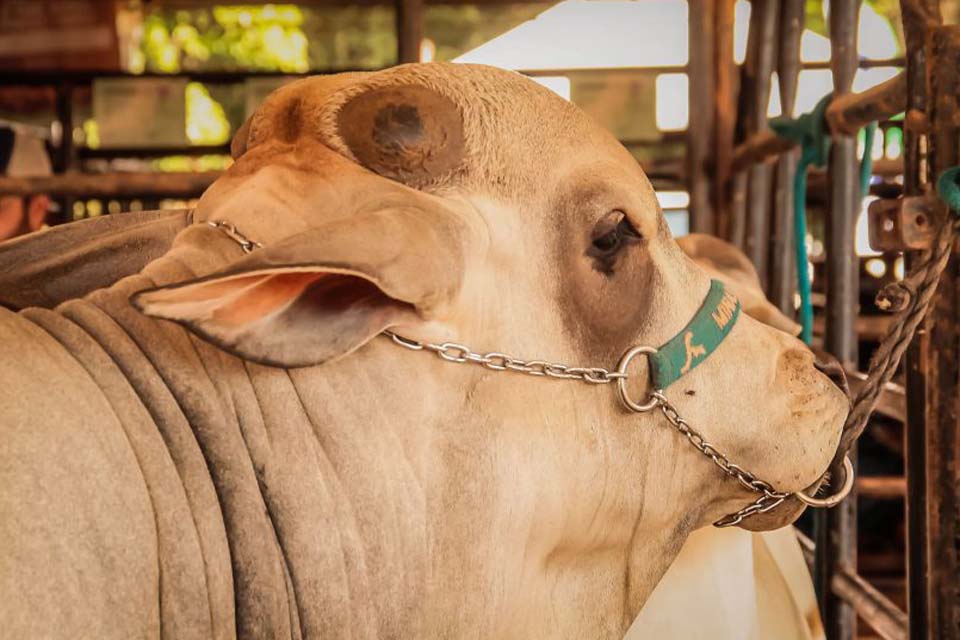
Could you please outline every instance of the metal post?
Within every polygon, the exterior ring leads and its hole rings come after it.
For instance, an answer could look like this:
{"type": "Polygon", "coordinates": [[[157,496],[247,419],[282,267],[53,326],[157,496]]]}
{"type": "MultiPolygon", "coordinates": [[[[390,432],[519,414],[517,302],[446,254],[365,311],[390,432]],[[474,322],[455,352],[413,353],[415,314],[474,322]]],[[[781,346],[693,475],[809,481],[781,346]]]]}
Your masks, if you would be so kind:
{"type": "Polygon", "coordinates": [[[420,48],[423,37],[423,0],[395,0],[396,30],[398,49],[398,64],[420,62],[420,48]]]}
{"type": "MultiPolygon", "coordinates": [[[[794,297],[796,286],[793,222],[793,188],[798,152],[791,151],[783,154],[777,161],[776,172],[769,289],[771,301],[785,314],[792,318],[795,312],[794,297]]],[[[793,117],[800,66],[799,54],[805,16],[805,0],[785,0],[781,7],[780,24],[780,46],[777,65],[782,115],[793,117]]]]}
{"type": "MultiPolygon", "coordinates": [[[[746,59],[745,71],[750,80],[745,87],[746,99],[750,101],[748,126],[751,133],[767,129],[767,114],[776,47],[780,0],[754,0],[751,21],[751,38],[756,34],[759,44],[751,51],[752,55],[746,59]]],[[[756,267],[763,288],[767,289],[768,273],[767,264],[770,245],[771,167],[764,163],[756,163],[749,169],[748,184],[745,248],[747,254],[756,267]]]]}
{"type": "MultiPolygon", "coordinates": [[[[857,363],[857,336],[855,328],[859,298],[859,273],[854,238],[860,200],[856,137],[835,134],[829,163],[830,205],[826,223],[827,273],[827,294],[825,347],[847,367],[857,363]]],[[[852,640],[856,635],[856,618],[852,608],[831,595],[832,580],[839,567],[856,571],[856,491],[844,503],[833,509],[818,512],[815,519],[816,549],[815,580],[827,637],[833,640],[852,640]]],[[[849,93],[857,68],[857,35],[859,0],[832,0],[830,8],[831,65],[835,95],[849,93]]],[[[851,458],[856,465],[856,451],[851,449],[851,458]]]]}
{"type": "Polygon", "coordinates": [[[701,106],[712,104],[715,98],[713,70],[715,6],[714,0],[690,0],[689,6],[689,119],[687,133],[687,181],[690,198],[690,229],[694,232],[713,233],[715,228],[714,213],[710,198],[709,164],[714,128],[714,110],[701,106]]]}

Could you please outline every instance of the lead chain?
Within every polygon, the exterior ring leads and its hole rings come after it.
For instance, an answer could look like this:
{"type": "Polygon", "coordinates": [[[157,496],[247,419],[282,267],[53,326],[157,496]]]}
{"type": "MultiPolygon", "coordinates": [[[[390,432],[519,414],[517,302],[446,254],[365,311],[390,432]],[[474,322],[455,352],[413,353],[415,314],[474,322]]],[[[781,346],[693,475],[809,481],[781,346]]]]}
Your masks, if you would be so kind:
{"type": "Polygon", "coordinates": [[[710,443],[682,417],[661,391],[655,391],[651,395],[656,401],[661,411],[667,420],[692,446],[709,459],[727,475],[734,478],[744,487],[761,495],[755,502],[736,512],[720,519],[714,525],[721,528],[738,524],[745,518],[758,513],[765,513],[782,504],[790,494],[775,491],[770,484],[758,478],[748,471],[730,461],[728,457],[710,443]]]}
{"type": "Polygon", "coordinates": [[[608,384],[619,378],[627,378],[625,374],[599,367],[572,367],[562,364],[538,360],[524,360],[503,353],[493,352],[482,354],[474,352],[468,347],[457,343],[447,342],[440,344],[419,341],[404,337],[385,329],[383,334],[391,338],[394,343],[410,350],[433,352],[445,361],[456,363],[473,363],[495,371],[513,371],[533,376],[577,380],[592,384],[608,384]]]}

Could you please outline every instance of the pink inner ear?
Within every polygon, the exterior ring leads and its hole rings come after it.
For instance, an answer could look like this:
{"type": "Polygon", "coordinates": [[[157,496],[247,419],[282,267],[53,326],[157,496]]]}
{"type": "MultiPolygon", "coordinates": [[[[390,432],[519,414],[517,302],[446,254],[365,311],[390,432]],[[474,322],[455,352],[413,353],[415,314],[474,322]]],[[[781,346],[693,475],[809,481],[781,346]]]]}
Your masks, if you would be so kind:
{"type": "Polygon", "coordinates": [[[316,317],[342,315],[352,311],[351,317],[365,316],[366,321],[377,322],[382,316],[403,309],[412,311],[412,305],[391,298],[370,281],[355,275],[306,270],[302,271],[268,272],[197,283],[174,289],[162,289],[143,295],[141,309],[151,315],[179,321],[213,323],[225,329],[244,326],[296,308],[312,314],[316,317]]]}
{"type": "MultiPolygon", "coordinates": [[[[334,275],[322,272],[289,272],[259,276],[252,279],[244,278],[236,279],[240,294],[231,297],[228,303],[217,308],[212,315],[215,320],[227,325],[236,326],[255,321],[288,305],[298,298],[312,283],[334,275]]],[[[353,280],[361,280],[351,276],[343,276],[353,280]]]]}
{"type": "Polygon", "coordinates": [[[239,326],[258,321],[272,314],[279,313],[295,304],[312,308],[314,313],[322,315],[335,315],[350,311],[371,314],[368,320],[374,320],[390,309],[410,306],[386,296],[374,283],[363,278],[347,274],[323,272],[287,272],[239,278],[233,281],[234,286],[225,292],[221,287],[223,283],[212,283],[220,302],[214,308],[211,319],[225,326],[239,326]]]}

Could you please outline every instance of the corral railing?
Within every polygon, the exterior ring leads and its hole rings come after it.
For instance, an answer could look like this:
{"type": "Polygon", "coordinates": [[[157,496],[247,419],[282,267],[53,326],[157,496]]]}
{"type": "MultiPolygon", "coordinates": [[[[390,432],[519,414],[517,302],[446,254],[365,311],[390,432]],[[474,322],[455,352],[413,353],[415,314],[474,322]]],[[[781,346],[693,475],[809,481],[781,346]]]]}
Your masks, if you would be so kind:
{"type": "MultiPolygon", "coordinates": [[[[960,266],[952,259],[942,280],[935,309],[908,353],[904,385],[888,384],[877,412],[905,422],[905,477],[861,478],[857,491],[896,498],[906,494],[908,615],[857,574],[857,494],[840,507],[816,514],[814,540],[802,540],[811,560],[827,636],[831,640],[853,640],[858,616],[883,638],[960,639],[960,441],[957,404],[960,394],[960,266]]],[[[926,248],[922,228],[947,212],[929,199],[936,175],[957,163],[960,149],[960,26],[944,26],[937,0],[901,0],[907,54],[901,74],[861,94],[850,93],[857,59],[858,0],[832,0],[829,18],[833,96],[823,122],[833,139],[826,175],[825,256],[825,302],[822,306],[822,344],[845,364],[854,385],[864,377],[858,370],[859,260],[855,252],[855,226],[861,210],[856,132],[864,125],[903,113],[903,164],[876,168],[902,174],[902,194],[871,209],[871,224],[884,225],[884,251],[903,251],[909,264],[916,250],[926,248]]],[[[711,32],[712,56],[691,54],[691,85],[699,85],[704,77],[713,89],[713,113],[695,117],[691,108],[689,187],[693,228],[721,234],[742,247],[754,261],[772,299],[786,312],[793,314],[796,277],[793,256],[792,170],[796,165],[795,143],[769,130],[765,115],[775,61],[784,115],[792,115],[800,66],[799,45],[804,23],[803,0],[753,0],[747,58],[741,74],[740,100],[734,111],[732,95],[732,0],[692,0],[691,40],[695,29],[711,32]]]]}

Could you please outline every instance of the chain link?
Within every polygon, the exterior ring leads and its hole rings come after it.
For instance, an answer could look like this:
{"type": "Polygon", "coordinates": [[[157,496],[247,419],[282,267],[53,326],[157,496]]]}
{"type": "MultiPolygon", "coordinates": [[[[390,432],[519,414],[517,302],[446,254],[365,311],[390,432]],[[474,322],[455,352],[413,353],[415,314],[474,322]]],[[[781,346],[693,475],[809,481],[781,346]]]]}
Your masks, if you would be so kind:
{"type": "Polygon", "coordinates": [[[208,221],[207,224],[212,227],[221,231],[226,235],[237,243],[245,253],[250,254],[254,249],[264,247],[261,243],[248,238],[242,233],[231,223],[224,221],[208,221]]]}
{"type": "Polygon", "coordinates": [[[651,395],[667,421],[695,448],[710,460],[727,475],[735,479],[748,490],[762,494],[755,502],[733,514],[728,515],[713,524],[718,527],[725,527],[738,524],[745,518],[758,513],[766,513],[784,502],[791,494],[775,491],[769,483],[759,479],[755,475],[730,461],[728,457],[711,444],[683,418],[661,391],[655,391],[651,395]]]}
{"type": "Polygon", "coordinates": [[[395,344],[414,351],[425,351],[434,353],[445,361],[456,363],[473,363],[494,371],[512,371],[534,376],[560,379],[577,380],[592,384],[608,384],[620,378],[626,378],[626,374],[599,367],[572,367],[562,364],[538,360],[524,360],[497,351],[484,354],[475,352],[465,345],[449,342],[438,344],[423,342],[404,337],[387,330],[382,333],[393,340],[395,344]]]}
{"type": "MultiPolygon", "coordinates": [[[[541,360],[523,360],[501,352],[477,353],[464,344],[449,342],[438,344],[418,341],[387,330],[382,332],[396,344],[409,350],[431,352],[447,362],[476,364],[494,371],[511,371],[533,376],[582,381],[586,383],[601,385],[629,378],[628,374],[621,370],[610,370],[600,367],[573,367],[541,360]]],[[[791,494],[778,492],[769,484],[732,462],[684,419],[661,391],[655,391],[649,395],[653,403],[641,410],[657,406],[667,420],[693,447],[710,460],[728,476],[735,479],[748,490],[761,494],[756,501],[734,513],[726,516],[714,523],[715,527],[726,527],[738,524],[746,518],[756,514],[767,513],[784,502],[791,494]]],[[[223,221],[207,221],[208,225],[223,232],[240,246],[246,254],[264,245],[245,236],[233,224],[223,221]]],[[[628,406],[637,412],[640,405],[628,406]]]]}

